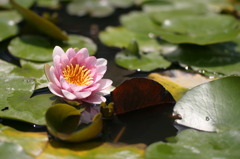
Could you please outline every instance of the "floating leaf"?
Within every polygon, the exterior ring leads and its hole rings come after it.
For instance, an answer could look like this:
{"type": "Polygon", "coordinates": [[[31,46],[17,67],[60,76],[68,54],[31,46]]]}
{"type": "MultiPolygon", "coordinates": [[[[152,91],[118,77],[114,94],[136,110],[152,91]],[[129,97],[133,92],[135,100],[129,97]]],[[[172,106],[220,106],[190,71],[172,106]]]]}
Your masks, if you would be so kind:
{"type": "Polygon", "coordinates": [[[91,139],[95,137],[101,132],[102,128],[102,123],[101,114],[97,114],[93,119],[92,123],[89,125],[81,129],[78,129],[79,125],[81,111],[77,109],[72,106],[65,104],[58,104],[49,108],[46,114],[46,118],[48,130],[56,137],[60,139],[65,141],[76,142],[85,141],[91,139]]]}
{"type": "Polygon", "coordinates": [[[239,108],[239,104],[240,100],[239,96],[240,82],[240,77],[236,77],[228,77],[220,79],[204,84],[198,86],[188,91],[176,104],[174,108],[174,114],[179,114],[182,119],[175,120],[177,123],[183,125],[197,129],[207,131],[219,131],[231,129],[240,129],[238,122],[240,114],[239,108]]]}
{"type": "MultiPolygon", "coordinates": [[[[21,150],[26,152],[28,155],[32,156],[36,156],[40,154],[42,154],[41,153],[47,144],[48,140],[48,138],[47,133],[43,132],[37,132],[39,133],[33,132],[21,132],[9,127],[0,125],[0,140],[1,142],[5,142],[15,144],[19,146],[21,150]]],[[[12,154],[14,155],[9,159],[16,158],[17,156],[16,154],[12,154]]],[[[14,153],[12,149],[11,153],[12,152],[11,154],[14,153]]],[[[1,152],[3,152],[2,150],[1,152]]]]}
{"type": "Polygon", "coordinates": [[[68,4],[67,8],[67,12],[71,15],[84,16],[82,15],[89,14],[94,17],[102,17],[110,15],[112,12],[113,14],[114,9],[110,4],[108,1],[101,1],[95,0],[87,1],[89,0],[84,0],[78,1],[80,0],[75,0],[68,4]]]}
{"type": "Polygon", "coordinates": [[[52,60],[52,51],[53,49],[47,39],[41,36],[35,36],[29,35],[31,36],[25,35],[27,36],[18,37],[14,38],[11,42],[8,47],[9,50],[14,56],[28,60],[37,61],[43,62],[52,60]]]}
{"type": "Polygon", "coordinates": [[[128,29],[133,32],[135,32],[147,35],[152,34],[158,34],[160,29],[158,25],[157,25],[150,19],[150,15],[146,13],[137,11],[124,15],[120,17],[120,20],[121,24],[128,29]]]}
{"type": "MultiPolygon", "coordinates": [[[[28,8],[33,5],[33,4],[35,0],[15,0],[16,2],[27,8],[28,8]]],[[[2,7],[11,8],[10,1],[11,0],[0,0],[0,6],[2,7]]]]}
{"type": "Polygon", "coordinates": [[[211,133],[201,132],[194,130],[186,130],[178,134],[174,142],[167,143],[159,142],[153,144],[148,147],[145,154],[145,159],[160,159],[158,158],[170,159],[175,158],[173,159],[192,158],[196,159],[217,158],[238,158],[240,155],[239,149],[240,145],[240,131],[230,131],[218,133],[211,133]]]}
{"type": "Polygon", "coordinates": [[[227,75],[240,74],[239,68],[240,64],[239,62],[240,58],[240,38],[238,38],[234,40],[234,41],[222,43],[203,46],[193,45],[179,45],[178,49],[170,53],[166,54],[164,54],[164,57],[171,61],[177,61],[186,65],[193,66],[194,69],[199,70],[206,70],[208,71],[222,73],[227,75]]]}
{"type": "Polygon", "coordinates": [[[167,19],[163,21],[159,21],[160,25],[160,30],[157,35],[160,35],[161,38],[170,42],[175,43],[191,43],[201,45],[223,42],[232,40],[237,37],[237,36],[239,32],[239,22],[234,18],[230,16],[224,15],[210,15],[208,16],[193,16],[181,17],[169,19],[167,19]]]}
{"type": "Polygon", "coordinates": [[[1,21],[0,19],[0,30],[4,30],[0,32],[0,42],[4,40],[17,34],[18,33],[18,29],[17,26],[11,23],[5,22],[7,21],[1,21]]]}
{"type": "Polygon", "coordinates": [[[6,154],[7,159],[18,158],[23,154],[25,158],[29,159],[26,157],[31,156],[31,158],[46,159],[57,159],[61,158],[68,159],[68,158],[75,159],[83,158],[84,159],[101,159],[105,158],[118,159],[124,159],[128,157],[135,159],[142,159],[145,147],[143,144],[133,145],[128,145],[116,143],[107,143],[87,142],[79,144],[73,144],[54,141],[48,141],[48,135],[44,132],[21,132],[9,127],[0,125],[0,141],[1,157],[6,154]],[[6,150],[9,143],[11,148],[12,148],[10,152],[6,150]],[[18,150],[14,150],[17,145],[18,150]]]}
{"type": "Polygon", "coordinates": [[[112,92],[112,96],[114,104],[115,113],[120,114],[140,109],[151,106],[154,106],[166,103],[173,103],[175,102],[171,95],[168,91],[166,91],[164,87],[158,83],[152,80],[144,78],[133,78],[133,79],[123,82],[122,84],[115,88],[116,89],[112,92]]]}
{"type": "Polygon", "coordinates": [[[118,65],[131,70],[135,70],[150,71],[159,68],[165,68],[169,66],[170,66],[171,63],[166,60],[162,57],[160,53],[153,52],[145,53],[145,54],[143,53],[140,55],[140,59],[138,56],[134,55],[129,55],[128,50],[124,50],[116,54],[115,59],[115,61],[118,65]]]}
{"type": "Polygon", "coordinates": [[[71,47],[74,48],[79,48],[85,47],[89,49],[90,55],[93,55],[96,51],[96,46],[91,39],[90,39],[86,37],[75,35],[69,35],[69,40],[59,44],[51,44],[49,40],[49,39],[46,38],[41,36],[25,35],[26,36],[18,37],[14,38],[10,43],[8,47],[9,51],[15,56],[24,59],[28,60],[41,62],[52,61],[52,52],[55,45],[57,45],[61,46],[64,50],[66,50],[71,47]]]}
{"type": "Polygon", "coordinates": [[[4,21],[8,23],[10,26],[10,24],[13,25],[21,21],[22,19],[22,17],[15,11],[9,10],[5,10],[7,11],[1,11],[0,14],[0,21],[4,21]]]}
{"type": "Polygon", "coordinates": [[[168,70],[170,71],[165,71],[161,73],[152,73],[148,75],[148,79],[149,78],[158,82],[166,88],[172,95],[177,102],[182,96],[183,96],[185,92],[194,87],[200,84],[210,81],[212,79],[209,79],[199,74],[190,73],[185,71],[175,70],[168,70]]]}
{"type": "Polygon", "coordinates": [[[1,158],[8,159],[16,158],[17,157],[19,159],[34,159],[33,157],[27,154],[26,153],[21,147],[22,146],[20,146],[16,144],[5,142],[0,142],[0,148],[1,154],[1,158]]]}
{"type": "Polygon", "coordinates": [[[38,0],[37,3],[38,6],[47,8],[56,9],[60,7],[59,1],[60,2],[59,0],[38,0]]]}
{"type": "Polygon", "coordinates": [[[11,4],[23,17],[27,22],[43,33],[52,37],[59,40],[67,40],[68,38],[66,34],[54,24],[47,20],[39,16],[35,13],[28,9],[23,7],[17,3],[13,0],[10,0],[11,4]]]}
{"type": "Polygon", "coordinates": [[[1,95],[0,102],[2,103],[0,107],[1,111],[0,112],[0,117],[5,118],[7,118],[24,121],[41,125],[44,125],[45,123],[44,115],[49,106],[51,106],[52,103],[54,99],[54,96],[50,94],[46,94],[35,96],[31,98],[30,98],[32,94],[35,87],[35,83],[33,79],[26,78],[20,77],[1,77],[0,79],[1,83],[5,84],[0,87],[1,92],[5,92],[1,95]]]}
{"type": "Polygon", "coordinates": [[[158,43],[156,39],[144,34],[139,33],[135,33],[123,27],[107,27],[105,31],[101,32],[100,33],[100,39],[105,45],[118,47],[123,48],[121,47],[125,48],[130,44],[128,43],[132,41],[130,40],[135,40],[137,41],[139,45],[139,49],[144,52],[155,52],[160,51],[162,46],[158,43]]]}

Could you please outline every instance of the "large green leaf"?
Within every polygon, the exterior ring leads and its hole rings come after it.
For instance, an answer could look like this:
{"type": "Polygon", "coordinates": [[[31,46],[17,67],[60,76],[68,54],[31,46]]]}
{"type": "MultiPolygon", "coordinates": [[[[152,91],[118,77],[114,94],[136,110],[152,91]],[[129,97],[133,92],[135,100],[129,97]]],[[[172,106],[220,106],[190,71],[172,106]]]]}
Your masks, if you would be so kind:
{"type": "MultiPolygon", "coordinates": [[[[48,141],[48,137],[46,132],[40,132],[36,133],[32,132],[24,132],[18,131],[12,128],[6,126],[0,125],[0,143],[3,142],[11,143],[14,144],[18,145],[21,150],[26,152],[28,155],[32,156],[36,156],[40,154],[46,146],[48,141]]],[[[16,153],[15,155],[12,149],[13,156],[8,159],[17,158],[15,157],[17,157],[16,153]]],[[[2,150],[1,152],[3,152],[2,150]]],[[[5,158],[7,159],[9,158],[5,158]]]]}
{"type": "Polygon", "coordinates": [[[31,158],[42,159],[60,159],[58,158],[67,159],[101,159],[125,159],[130,157],[133,159],[142,159],[144,151],[145,145],[141,144],[135,145],[127,145],[119,143],[108,143],[88,142],[77,144],[65,143],[56,141],[48,140],[48,136],[46,132],[21,132],[9,127],[0,125],[0,140],[1,158],[3,154],[6,155],[4,159],[10,159],[24,157],[28,159],[27,157],[31,156],[31,158]],[[19,149],[15,150],[16,146],[19,149]],[[11,149],[11,151],[8,150],[11,149]]]}
{"type": "Polygon", "coordinates": [[[46,38],[42,36],[26,35],[25,36],[19,37],[14,38],[10,43],[8,47],[9,51],[15,56],[24,59],[34,61],[42,62],[51,61],[52,59],[52,52],[55,45],[58,45],[62,47],[65,51],[69,48],[71,47],[73,48],[77,48],[81,49],[83,47],[89,48],[89,52],[91,56],[92,55],[96,52],[96,46],[92,40],[86,37],[77,35],[71,35],[69,36],[69,40],[62,43],[57,43],[51,44],[51,42],[46,38]]]}
{"type": "Polygon", "coordinates": [[[207,158],[212,159],[216,158],[227,159],[235,159],[239,158],[240,154],[239,150],[240,146],[240,132],[232,130],[233,131],[229,131],[218,133],[211,133],[201,132],[194,130],[186,130],[178,134],[174,141],[169,143],[165,143],[161,142],[155,143],[149,146],[146,151],[145,156],[146,159],[157,159],[161,158],[168,159],[188,159],[192,158],[197,159],[205,159],[207,158]]]}
{"type": "Polygon", "coordinates": [[[15,26],[13,22],[13,25],[11,22],[9,23],[6,21],[1,21],[0,19],[0,30],[2,30],[0,33],[0,42],[4,40],[17,34],[18,33],[18,29],[16,25],[15,26]]]}
{"type": "Polygon", "coordinates": [[[139,45],[139,49],[144,52],[149,52],[160,51],[162,46],[158,43],[156,39],[145,34],[137,33],[135,33],[123,27],[108,27],[106,30],[100,33],[100,39],[105,45],[118,47],[122,48],[122,47],[126,48],[132,40],[136,40],[137,41],[139,45]]]}
{"type": "Polygon", "coordinates": [[[177,123],[183,125],[197,129],[207,131],[221,131],[231,129],[235,129],[240,130],[239,121],[240,111],[238,111],[240,108],[239,102],[240,103],[239,93],[240,87],[240,77],[236,76],[231,77],[227,77],[216,80],[196,87],[188,91],[176,104],[174,108],[174,115],[180,115],[182,119],[175,120],[177,123]]]}
{"type": "Polygon", "coordinates": [[[33,79],[26,78],[20,77],[1,77],[0,79],[1,83],[4,83],[4,85],[1,85],[0,89],[2,93],[0,99],[1,104],[0,109],[3,111],[0,111],[0,117],[4,118],[8,118],[18,120],[20,120],[32,123],[43,125],[45,124],[45,120],[44,115],[46,111],[52,103],[54,99],[54,96],[50,94],[46,94],[35,96],[31,98],[30,98],[32,94],[35,87],[35,83],[33,79]]]}
{"type": "Polygon", "coordinates": [[[133,32],[135,32],[147,35],[156,34],[158,34],[160,30],[158,25],[157,25],[151,20],[150,15],[143,12],[137,11],[127,14],[120,17],[121,24],[128,29],[133,32]]]}
{"type": "Polygon", "coordinates": [[[0,11],[0,21],[6,21],[9,25],[12,24],[12,25],[17,23],[21,21],[22,19],[22,17],[15,11],[9,10],[5,10],[7,11],[0,11]]]}
{"type": "MultiPolygon", "coordinates": [[[[15,0],[16,2],[27,8],[30,8],[28,7],[32,6],[32,4],[33,4],[35,0],[15,0]]],[[[10,0],[0,0],[0,6],[2,7],[11,8],[10,0]]]]}
{"type": "Polygon", "coordinates": [[[1,158],[8,159],[16,158],[17,157],[19,159],[35,159],[31,156],[27,155],[25,151],[23,150],[21,146],[16,144],[5,142],[0,142],[0,148],[1,154],[1,158]]]}
{"type": "Polygon", "coordinates": [[[84,16],[82,15],[89,14],[94,17],[102,17],[110,15],[112,12],[113,14],[114,9],[110,4],[108,1],[90,0],[92,1],[84,0],[80,0],[82,1],[76,0],[75,0],[68,4],[67,8],[67,12],[71,15],[84,16]]]}
{"type": "Polygon", "coordinates": [[[215,43],[228,41],[232,40],[237,37],[240,31],[239,27],[239,23],[236,19],[231,16],[223,15],[211,15],[207,16],[187,16],[167,19],[163,21],[159,21],[161,30],[157,33],[163,39],[173,43],[190,43],[202,45],[215,43]]]}
{"type": "Polygon", "coordinates": [[[23,17],[27,22],[40,31],[45,34],[56,39],[61,40],[67,40],[68,38],[66,34],[59,28],[54,24],[47,20],[37,15],[37,14],[30,10],[20,5],[13,0],[10,0],[11,4],[23,17]]]}
{"type": "Polygon", "coordinates": [[[90,0],[92,1],[86,0],[80,0],[82,1],[77,0],[73,0],[73,1],[69,3],[67,7],[67,11],[70,15],[74,15],[81,16],[88,14],[93,17],[103,17],[108,16],[114,12],[115,7],[124,8],[126,8],[132,5],[133,4],[133,0],[120,0],[122,1],[116,0],[90,0]]]}
{"type": "Polygon", "coordinates": [[[178,49],[168,54],[163,55],[169,60],[172,61],[177,61],[186,65],[193,66],[195,70],[196,69],[201,70],[206,70],[208,71],[222,73],[228,75],[236,74],[240,75],[239,65],[240,67],[240,49],[239,44],[240,46],[240,41],[238,37],[236,40],[230,42],[215,44],[203,46],[193,45],[179,45],[178,49]]]}
{"type": "Polygon", "coordinates": [[[132,70],[150,71],[159,68],[165,68],[169,66],[170,66],[171,63],[164,59],[160,53],[153,52],[145,53],[147,54],[142,53],[139,58],[138,56],[132,54],[128,54],[128,50],[124,50],[116,54],[115,61],[119,66],[132,70]]]}

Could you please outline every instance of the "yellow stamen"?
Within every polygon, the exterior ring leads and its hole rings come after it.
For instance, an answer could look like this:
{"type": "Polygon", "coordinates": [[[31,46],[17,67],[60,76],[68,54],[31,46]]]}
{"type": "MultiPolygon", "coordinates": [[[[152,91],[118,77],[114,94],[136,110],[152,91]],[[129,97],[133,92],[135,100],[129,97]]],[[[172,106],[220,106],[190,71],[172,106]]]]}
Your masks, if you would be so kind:
{"type": "Polygon", "coordinates": [[[70,83],[77,85],[84,86],[91,84],[93,81],[93,79],[90,74],[91,70],[90,70],[86,68],[84,67],[86,66],[79,66],[79,64],[74,65],[70,64],[72,65],[67,65],[63,70],[63,75],[65,80],[70,83]]]}

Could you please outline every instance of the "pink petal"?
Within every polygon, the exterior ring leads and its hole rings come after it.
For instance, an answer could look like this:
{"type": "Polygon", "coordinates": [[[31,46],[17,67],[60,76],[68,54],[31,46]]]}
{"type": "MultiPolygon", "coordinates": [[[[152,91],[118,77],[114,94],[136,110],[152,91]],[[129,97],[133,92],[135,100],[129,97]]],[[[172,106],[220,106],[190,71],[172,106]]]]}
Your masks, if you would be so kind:
{"type": "Polygon", "coordinates": [[[97,59],[96,65],[98,66],[103,65],[107,65],[107,60],[103,58],[98,58],[100,59],[97,59]]]}
{"type": "Polygon", "coordinates": [[[86,57],[85,63],[87,68],[90,69],[95,66],[97,61],[96,57],[92,56],[91,56],[87,58],[86,57]]]}
{"type": "Polygon", "coordinates": [[[106,101],[106,98],[100,95],[96,94],[91,94],[90,96],[85,99],[81,100],[89,103],[98,104],[99,104],[106,101]]]}
{"type": "Polygon", "coordinates": [[[60,57],[61,56],[55,56],[53,59],[55,71],[55,75],[58,77],[62,74],[62,66],[60,60],[61,62],[60,57]]]}
{"type": "Polygon", "coordinates": [[[66,54],[69,60],[71,60],[76,54],[75,50],[73,48],[69,48],[66,52],[66,54]]]}
{"type": "Polygon", "coordinates": [[[61,87],[66,90],[69,90],[70,88],[69,84],[61,75],[60,81],[61,87]]]}
{"type": "Polygon", "coordinates": [[[55,85],[54,83],[50,82],[48,86],[49,90],[54,94],[60,97],[63,97],[62,93],[60,88],[55,85]]]}
{"type": "Polygon", "coordinates": [[[59,87],[61,87],[60,83],[58,79],[55,75],[54,72],[55,70],[53,66],[51,68],[50,66],[49,75],[49,80],[53,83],[59,87]]]}
{"type": "Polygon", "coordinates": [[[92,92],[99,88],[100,84],[98,83],[96,83],[92,85],[82,90],[87,91],[88,91],[92,92]]]}
{"type": "Polygon", "coordinates": [[[98,87],[99,88],[94,91],[95,92],[100,91],[105,89],[112,85],[113,81],[112,83],[112,80],[108,79],[101,79],[98,83],[101,85],[98,87]]]}
{"type": "Polygon", "coordinates": [[[50,80],[52,82],[53,81],[50,71],[50,67],[53,67],[47,64],[45,64],[44,67],[44,71],[46,76],[49,82],[50,80]]]}
{"type": "Polygon", "coordinates": [[[84,48],[79,51],[78,52],[76,56],[73,58],[76,58],[77,62],[77,64],[78,64],[82,65],[85,61],[85,59],[89,57],[88,50],[85,48],[84,48]]]}
{"type": "Polygon", "coordinates": [[[64,68],[68,65],[70,65],[70,62],[66,54],[62,54],[60,58],[61,61],[60,61],[62,65],[62,68],[64,68]]]}
{"type": "Polygon", "coordinates": [[[75,96],[76,94],[77,99],[82,99],[87,97],[91,95],[91,92],[74,92],[75,96]]]}
{"type": "Polygon", "coordinates": [[[79,92],[83,90],[83,89],[87,87],[85,86],[81,86],[70,83],[69,84],[73,92],[79,92]]]}
{"type": "Polygon", "coordinates": [[[72,93],[66,90],[62,90],[62,92],[65,98],[69,100],[75,100],[77,97],[72,93]]]}
{"type": "Polygon", "coordinates": [[[53,51],[53,58],[58,55],[61,56],[62,54],[66,54],[65,53],[61,47],[57,46],[56,45],[53,51]]]}

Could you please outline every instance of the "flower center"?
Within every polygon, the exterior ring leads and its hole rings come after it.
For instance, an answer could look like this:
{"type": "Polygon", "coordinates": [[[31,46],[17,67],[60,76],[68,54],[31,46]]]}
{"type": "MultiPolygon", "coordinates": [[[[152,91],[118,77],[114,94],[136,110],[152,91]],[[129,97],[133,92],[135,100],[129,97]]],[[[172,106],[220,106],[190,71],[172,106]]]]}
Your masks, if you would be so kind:
{"type": "Polygon", "coordinates": [[[84,67],[86,66],[79,66],[79,64],[74,65],[74,67],[71,63],[71,65],[68,65],[64,68],[63,73],[64,79],[68,82],[76,85],[85,86],[91,84],[93,82],[93,78],[90,75],[91,70],[90,70],[86,68],[84,67]]]}

